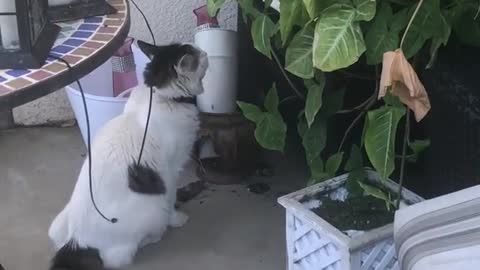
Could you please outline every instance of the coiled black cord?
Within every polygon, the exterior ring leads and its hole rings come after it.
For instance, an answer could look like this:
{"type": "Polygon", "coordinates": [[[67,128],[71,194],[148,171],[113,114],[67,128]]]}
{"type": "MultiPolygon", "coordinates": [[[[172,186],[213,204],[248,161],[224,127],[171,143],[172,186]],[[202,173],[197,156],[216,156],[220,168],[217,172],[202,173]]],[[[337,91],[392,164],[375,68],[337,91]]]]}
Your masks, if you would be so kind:
{"type": "MultiPolygon", "coordinates": [[[[149,105],[146,124],[143,137],[141,146],[137,162],[137,165],[140,165],[141,160],[143,153],[144,148],[146,141],[151,114],[152,109],[153,97],[153,88],[154,87],[150,86],[150,90],[149,105]]],[[[150,25],[145,15],[134,0],[128,0],[134,5],[141,15],[142,16],[151,36],[154,45],[156,45],[156,42],[154,34],[150,25]]]]}
{"type": "MultiPolygon", "coordinates": [[[[81,94],[85,114],[87,129],[87,140],[88,162],[89,169],[88,167],[89,186],[90,198],[95,209],[100,216],[107,221],[113,224],[118,222],[117,218],[111,218],[106,217],[98,207],[95,200],[94,195],[93,189],[92,168],[91,138],[90,122],[86,100],[84,91],[80,82],[77,78],[76,81],[77,85],[81,94]]],[[[150,92],[149,105],[146,124],[143,137],[138,159],[136,164],[140,164],[144,149],[151,115],[153,99],[153,87],[150,87],[150,92]]],[[[151,27],[145,15],[134,0],[128,0],[132,3],[142,16],[147,27],[151,35],[154,45],[156,45],[156,41],[151,27]]],[[[48,56],[59,61],[63,63],[67,66],[70,73],[73,77],[73,71],[71,65],[65,60],[55,55],[50,55],[48,56]]]]}
{"type": "MultiPolygon", "coordinates": [[[[97,212],[106,220],[112,223],[115,223],[119,220],[116,218],[109,219],[100,211],[95,201],[94,196],[92,182],[92,171],[91,138],[90,121],[88,111],[85,95],[83,88],[79,80],[77,78],[76,80],[82,99],[85,114],[87,129],[87,145],[88,159],[88,163],[89,169],[88,167],[89,185],[90,197],[94,207],[97,212]]],[[[54,55],[50,55],[48,56],[59,61],[65,64],[68,68],[69,73],[73,76],[73,71],[71,65],[65,60],[61,58],[54,55]]]]}

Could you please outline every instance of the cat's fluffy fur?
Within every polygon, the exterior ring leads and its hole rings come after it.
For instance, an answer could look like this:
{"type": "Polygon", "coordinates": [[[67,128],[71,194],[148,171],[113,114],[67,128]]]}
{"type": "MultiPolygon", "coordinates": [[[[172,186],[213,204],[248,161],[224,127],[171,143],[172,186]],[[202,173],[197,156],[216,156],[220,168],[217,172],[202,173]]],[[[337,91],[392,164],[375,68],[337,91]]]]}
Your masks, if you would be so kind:
{"type": "Polygon", "coordinates": [[[197,95],[203,92],[202,81],[208,65],[208,61],[205,53],[192,45],[187,44],[158,47],[139,41],[140,48],[152,61],[147,66],[145,72],[145,85],[140,85],[133,90],[122,115],[113,119],[96,135],[92,148],[92,171],[94,195],[99,208],[107,217],[119,219],[117,223],[111,223],[102,218],[93,207],[89,191],[88,162],[84,162],[71,198],[64,208],[53,221],[48,232],[58,252],[52,263],[51,269],[60,270],[100,270],[96,257],[102,261],[105,268],[121,268],[131,263],[138,249],[145,245],[159,241],[168,226],[178,227],[183,225],[189,218],[183,213],[175,210],[177,179],[181,170],[189,158],[199,125],[197,108],[193,104],[179,103],[174,98],[197,95]],[[150,86],[154,88],[152,112],[141,165],[137,166],[135,162],[139,154],[147,117],[150,86]]]}

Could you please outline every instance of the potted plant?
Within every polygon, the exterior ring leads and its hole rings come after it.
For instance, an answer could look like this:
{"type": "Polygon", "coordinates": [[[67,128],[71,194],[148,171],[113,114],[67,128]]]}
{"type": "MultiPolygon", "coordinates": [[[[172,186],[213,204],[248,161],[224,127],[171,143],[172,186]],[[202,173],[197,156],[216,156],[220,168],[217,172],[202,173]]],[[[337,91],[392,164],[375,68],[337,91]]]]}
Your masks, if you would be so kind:
{"type": "MultiPolygon", "coordinates": [[[[473,37],[466,35],[468,25],[474,38],[480,38],[479,7],[477,1],[429,0],[412,1],[396,0],[324,0],[285,0],[275,1],[278,13],[269,8],[273,1],[266,0],[260,4],[253,0],[238,0],[246,21],[251,22],[251,33],[255,48],[278,65],[296,98],[302,101],[305,107],[299,114],[297,127],[311,172],[310,187],[278,199],[287,209],[287,244],[290,269],[398,269],[393,244],[392,222],[394,213],[403,203],[410,204],[420,201],[420,197],[403,188],[405,163],[416,160],[421,152],[429,146],[429,140],[412,140],[410,132],[411,117],[420,122],[430,110],[429,97],[416,72],[433,65],[439,48],[446,45],[453,33],[460,41],[471,42],[473,37]],[[324,87],[335,74],[373,80],[375,84],[368,99],[359,101],[353,108],[344,108],[346,88],[324,87]],[[326,151],[328,129],[338,116],[346,114],[353,116],[335,152],[326,151]],[[397,157],[400,163],[398,184],[388,179],[395,170],[397,157]],[[427,66],[419,66],[417,60],[425,55],[429,57],[427,66]],[[350,135],[363,124],[361,135],[349,140],[350,135]],[[294,84],[292,77],[303,80],[303,85],[294,84]],[[342,171],[348,173],[335,178],[342,171]],[[474,16],[467,17],[474,9],[474,16]],[[366,170],[370,165],[375,171],[366,170]],[[363,73],[357,74],[359,66],[363,73]]],[[[254,104],[237,102],[244,116],[256,124],[255,136],[259,144],[268,150],[284,151],[287,126],[279,109],[280,100],[274,85],[267,94],[262,108],[254,104]]],[[[214,15],[226,0],[208,0],[209,13],[214,15]]]]}

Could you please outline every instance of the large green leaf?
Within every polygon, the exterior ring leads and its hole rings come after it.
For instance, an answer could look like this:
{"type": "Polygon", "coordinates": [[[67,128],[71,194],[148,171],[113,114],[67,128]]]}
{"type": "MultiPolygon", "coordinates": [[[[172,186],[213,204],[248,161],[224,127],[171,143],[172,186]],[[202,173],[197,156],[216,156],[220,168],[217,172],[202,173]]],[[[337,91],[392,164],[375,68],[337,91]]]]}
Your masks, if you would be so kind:
{"type": "Polygon", "coordinates": [[[381,6],[369,30],[366,35],[365,39],[366,47],[366,56],[368,64],[373,65],[381,63],[383,59],[383,54],[388,51],[392,51],[398,48],[399,40],[399,36],[396,32],[388,30],[388,22],[393,16],[391,7],[388,2],[382,2],[381,6]]]}
{"type": "Polygon", "coordinates": [[[276,87],[274,84],[273,86],[269,91],[266,96],[264,104],[265,108],[267,111],[275,114],[279,114],[278,107],[279,103],[279,99],[276,87]]]}
{"type": "Polygon", "coordinates": [[[325,148],[327,136],[327,126],[326,119],[317,115],[316,119],[312,125],[305,133],[303,137],[303,141],[302,143],[305,149],[307,162],[310,164],[315,158],[319,157],[324,148],[325,148]]]}
{"type": "Polygon", "coordinates": [[[382,180],[386,180],[394,170],[394,164],[395,152],[394,150],[397,127],[400,120],[405,115],[405,108],[391,107],[384,106],[378,109],[368,112],[368,125],[365,136],[365,148],[370,161],[379,174],[379,175],[382,180]]]}
{"type": "Polygon", "coordinates": [[[323,91],[325,84],[325,79],[324,79],[318,83],[312,80],[305,81],[305,85],[308,90],[305,108],[305,116],[309,127],[314,123],[315,117],[320,109],[322,105],[323,91]]]}
{"type": "Polygon", "coordinates": [[[279,114],[264,113],[262,118],[257,122],[255,133],[255,137],[259,144],[263,147],[267,149],[272,150],[283,151],[285,144],[286,135],[287,127],[282,118],[279,114]]]}
{"type": "Polygon", "coordinates": [[[254,0],[237,0],[238,3],[242,10],[242,14],[244,17],[244,21],[246,21],[246,17],[247,15],[252,17],[255,18],[263,14],[258,10],[258,9],[254,7],[254,0]]]}
{"type": "Polygon", "coordinates": [[[303,113],[302,113],[298,120],[297,127],[297,131],[299,135],[302,139],[302,141],[308,129],[307,121],[306,120],[303,113]]]}
{"type": "Polygon", "coordinates": [[[325,170],[330,177],[334,177],[339,169],[342,162],[344,153],[342,152],[338,152],[330,157],[327,161],[325,166],[325,170]]]}
{"type": "Polygon", "coordinates": [[[287,127],[278,111],[278,97],[275,86],[269,91],[269,92],[265,100],[265,106],[268,111],[267,112],[263,112],[255,105],[243,102],[237,102],[244,116],[256,124],[255,137],[259,144],[266,149],[273,150],[283,151],[285,142],[287,127]]]}
{"type": "Polygon", "coordinates": [[[416,140],[410,143],[409,142],[409,146],[414,152],[415,153],[420,153],[426,150],[430,145],[430,140],[416,140]]]}
{"type": "Polygon", "coordinates": [[[311,179],[309,184],[315,184],[323,181],[329,178],[330,178],[329,174],[325,171],[323,161],[320,155],[313,160],[309,163],[310,170],[311,174],[311,179]]]}
{"type": "Polygon", "coordinates": [[[364,123],[361,136],[360,145],[361,148],[364,147],[365,141],[366,132],[368,128],[368,115],[366,118],[365,116],[364,123]]]}
{"type": "Polygon", "coordinates": [[[386,105],[392,106],[395,107],[403,107],[404,105],[400,100],[400,98],[399,97],[392,94],[391,91],[387,90],[386,94],[383,98],[384,101],[386,105]]]}
{"type": "Polygon", "coordinates": [[[369,21],[373,19],[375,15],[376,9],[376,0],[353,0],[353,2],[356,8],[356,19],[358,20],[369,21]]]}
{"type": "Polygon", "coordinates": [[[212,17],[216,16],[219,10],[223,5],[225,2],[225,0],[207,0],[207,7],[209,16],[212,17]]]}
{"type": "Polygon", "coordinates": [[[364,183],[362,182],[358,182],[361,187],[365,192],[367,195],[372,196],[378,199],[385,201],[386,206],[389,211],[390,209],[390,207],[394,205],[387,193],[384,192],[378,188],[375,187],[364,183]]]}
{"type": "Polygon", "coordinates": [[[260,15],[253,21],[251,30],[253,42],[254,42],[254,47],[260,52],[266,56],[271,59],[271,38],[275,33],[275,25],[269,17],[265,15],[260,15]]]}
{"type": "Polygon", "coordinates": [[[429,38],[422,34],[421,31],[416,31],[418,30],[411,29],[408,34],[405,38],[403,49],[406,58],[410,58],[417,54],[422,48],[426,42],[429,38]]]}
{"type": "Polygon", "coordinates": [[[237,103],[241,110],[244,116],[251,121],[256,123],[261,120],[262,116],[263,118],[263,113],[260,109],[260,108],[255,105],[239,101],[237,103]]]}
{"type": "Polygon", "coordinates": [[[305,79],[309,79],[314,77],[314,71],[312,59],[313,55],[314,25],[308,23],[304,28],[295,35],[288,47],[286,51],[285,65],[285,69],[297,76],[305,79]]]}
{"type": "MultiPolygon", "coordinates": [[[[438,27],[441,23],[441,19],[440,0],[424,0],[424,1],[412,23],[410,29],[414,29],[423,30],[425,35],[430,37],[439,32],[439,28],[438,27]]],[[[414,5],[411,10],[409,15],[413,15],[414,9],[416,9],[416,5],[414,5]]]]}
{"type": "Polygon", "coordinates": [[[313,65],[323,71],[332,71],[347,67],[356,62],[365,50],[365,44],[360,26],[356,19],[356,9],[350,5],[335,4],[324,10],[316,25],[315,32],[313,50],[313,65]]]}
{"type": "Polygon", "coordinates": [[[427,69],[432,67],[436,59],[438,50],[442,45],[446,46],[450,37],[451,33],[451,27],[444,16],[442,14],[441,16],[441,25],[439,26],[441,30],[438,34],[433,37],[430,50],[430,59],[427,65],[427,69]]]}
{"type": "MultiPolygon", "coordinates": [[[[402,48],[406,57],[409,58],[415,55],[423,46],[426,41],[431,38],[435,35],[440,31],[439,26],[441,24],[440,17],[441,19],[440,0],[425,0],[423,3],[414,19],[408,32],[406,35],[404,43],[402,48]]],[[[411,9],[408,17],[412,16],[416,6],[415,4],[411,9]]]]}
{"type": "Polygon", "coordinates": [[[363,168],[363,158],[361,150],[357,145],[353,144],[350,152],[350,156],[345,165],[345,170],[350,171],[360,168],[363,168]]]}
{"type": "Polygon", "coordinates": [[[280,21],[279,19],[280,27],[280,31],[282,40],[282,44],[285,45],[292,30],[297,21],[301,18],[303,10],[302,0],[289,0],[285,1],[280,1],[280,21]]]}
{"type": "Polygon", "coordinates": [[[398,33],[405,29],[409,19],[408,14],[408,10],[409,9],[406,8],[402,9],[393,15],[393,17],[389,23],[389,27],[391,30],[392,31],[398,33]]]}
{"type": "MultiPolygon", "coordinates": [[[[307,12],[311,19],[315,19],[320,15],[323,10],[335,4],[351,4],[351,0],[303,0],[304,5],[307,12]]],[[[287,0],[280,0],[283,1],[289,1],[287,0]]]]}
{"type": "MultiPolygon", "coordinates": [[[[322,1],[314,0],[303,0],[304,5],[310,17],[310,18],[314,19],[318,15],[320,8],[320,2],[322,1]]],[[[284,1],[286,0],[282,0],[284,1]]]]}
{"type": "Polygon", "coordinates": [[[463,8],[458,12],[461,12],[460,15],[457,15],[454,25],[455,34],[457,35],[461,42],[467,45],[474,46],[480,46],[480,17],[476,18],[478,7],[478,1],[475,7],[469,6],[463,8]]]}
{"type": "Polygon", "coordinates": [[[295,25],[299,27],[304,27],[307,23],[311,21],[311,18],[310,18],[308,13],[304,6],[302,6],[301,11],[301,13],[297,20],[295,21],[295,25]]]}
{"type": "Polygon", "coordinates": [[[358,182],[362,182],[367,178],[367,174],[364,169],[364,166],[362,152],[360,148],[357,145],[353,144],[351,149],[349,158],[345,165],[345,170],[350,171],[347,180],[346,187],[349,193],[349,197],[357,197],[363,195],[363,191],[360,186],[358,182]]]}
{"type": "Polygon", "coordinates": [[[410,162],[415,162],[418,160],[420,153],[421,153],[427,149],[430,145],[430,140],[416,140],[414,141],[409,143],[409,146],[410,148],[413,152],[413,154],[408,156],[407,159],[410,162]]]}
{"type": "Polygon", "coordinates": [[[367,174],[363,168],[357,168],[359,169],[351,170],[347,178],[346,189],[347,189],[349,193],[349,197],[358,197],[362,196],[364,192],[359,183],[364,182],[366,178],[367,179],[368,175],[367,174]]]}

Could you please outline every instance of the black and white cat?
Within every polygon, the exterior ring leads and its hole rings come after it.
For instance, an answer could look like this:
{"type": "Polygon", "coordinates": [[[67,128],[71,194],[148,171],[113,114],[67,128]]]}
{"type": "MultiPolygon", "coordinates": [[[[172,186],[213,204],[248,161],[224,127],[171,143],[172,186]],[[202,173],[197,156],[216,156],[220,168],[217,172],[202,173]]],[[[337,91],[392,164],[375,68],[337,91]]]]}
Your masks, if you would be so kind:
{"type": "Polygon", "coordinates": [[[122,114],[108,122],[96,136],[92,146],[92,169],[93,189],[98,207],[108,217],[115,217],[119,222],[112,223],[105,220],[96,212],[90,199],[88,169],[88,162],[84,162],[71,198],[64,208],[53,221],[49,230],[49,236],[53,240],[57,253],[52,262],[51,270],[93,270],[121,268],[131,263],[138,249],[148,244],[159,241],[168,226],[176,227],[183,226],[189,217],[173,208],[176,201],[177,179],[181,170],[190,157],[191,150],[199,127],[198,112],[196,106],[182,101],[186,98],[195,96],[203,92],[202,80],[208,66],[207,54],[191,44],[177,44],[165,46],[155,46],[139,41],[139,47],[151,60],[144,72],[145,84],[137,87],[133,90],[122,114]],[[145,146],[141,163],[137,165],[136,160],[139,153],[146,123],[149,104],[150,86],[154,89],[151,117],[145,146]]]}

